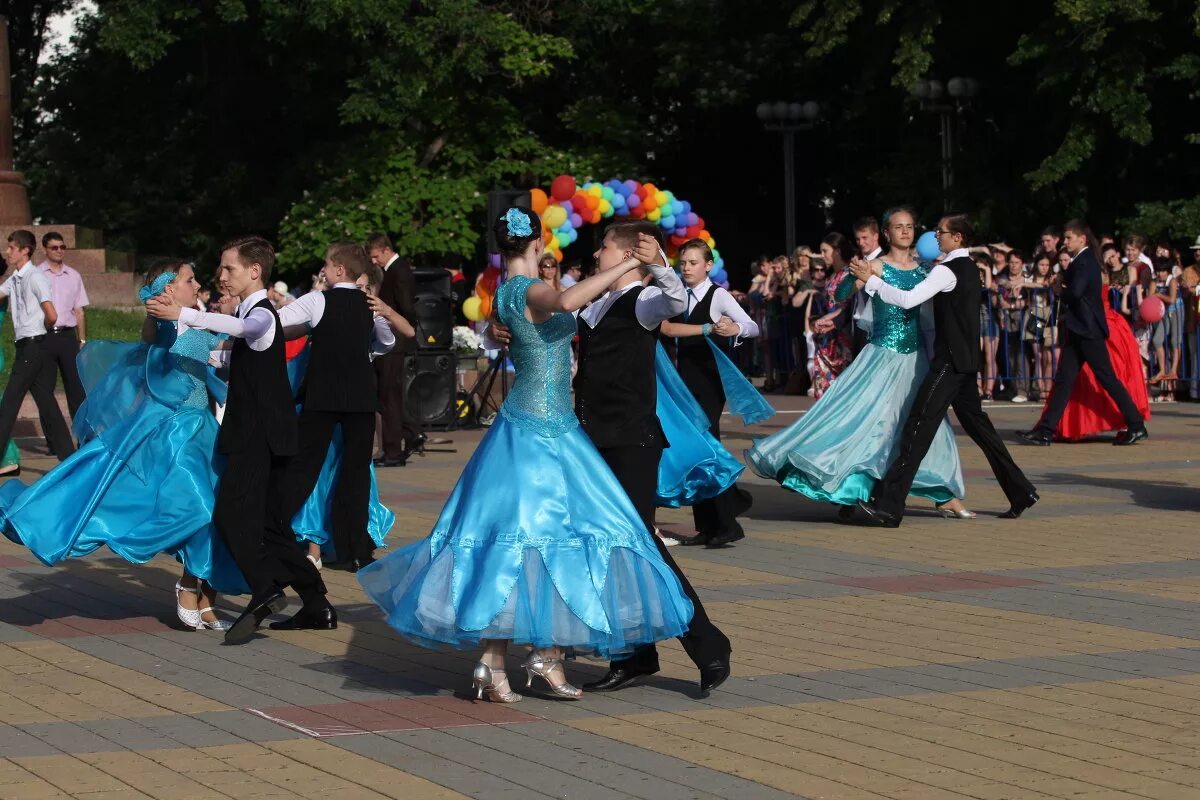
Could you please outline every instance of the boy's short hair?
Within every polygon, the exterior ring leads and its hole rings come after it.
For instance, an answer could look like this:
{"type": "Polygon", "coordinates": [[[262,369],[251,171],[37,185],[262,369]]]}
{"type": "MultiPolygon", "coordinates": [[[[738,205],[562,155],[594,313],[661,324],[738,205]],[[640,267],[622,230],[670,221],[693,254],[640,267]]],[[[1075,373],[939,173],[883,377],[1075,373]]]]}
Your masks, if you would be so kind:
{"type": "Polygon", "coordinates": [[[326,252],[326,259],[332,263],[343,267],[351,279],[355,280],[367,271],[367,267],[371,263],[364,246],[356,242],[346,241],[339,241],[330,245],[326,252]]]}
{"type": "Polygon", "coordinates": [[[658,225],[652,222],[644,220],[624,221],[610,224],[605,231],[606,236],[611,234],[615,243],[623,248],[632,248],[637,245],[639,234],[645,234],[655,238],[660,247],[665,247],[665,241],[658,225]]]}

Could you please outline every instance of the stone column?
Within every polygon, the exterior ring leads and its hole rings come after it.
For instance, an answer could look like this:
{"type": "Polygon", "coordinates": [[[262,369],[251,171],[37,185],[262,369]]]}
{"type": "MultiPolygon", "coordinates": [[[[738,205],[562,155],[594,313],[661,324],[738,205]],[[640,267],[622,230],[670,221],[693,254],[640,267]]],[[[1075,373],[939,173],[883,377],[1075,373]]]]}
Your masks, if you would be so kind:
{"type": "Polygon", "coordinates": [[[8,26],[7,19],[0,15],[0,226],[28,226],[32,221],[30,206],[23,176],[14,170],[11,95],[11,80],[8,26]]]}

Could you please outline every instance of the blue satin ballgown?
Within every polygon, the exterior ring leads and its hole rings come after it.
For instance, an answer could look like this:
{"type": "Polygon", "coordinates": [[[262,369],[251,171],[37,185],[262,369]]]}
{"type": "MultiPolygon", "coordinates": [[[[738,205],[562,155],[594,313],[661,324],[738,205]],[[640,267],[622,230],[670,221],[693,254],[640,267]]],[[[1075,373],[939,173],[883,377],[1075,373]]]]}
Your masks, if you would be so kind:
{"type": "Polygon", "coordinates": [[[606,658],[632,651],[635,646],[675,637],[685,631],[694,611],[679,582],[661,558],[651,536],[616,479],[578,423],[570,404],[570,343],[576,324],[571,314],[556,314],[540,325],[525,318],[525,297],[532,279],[514,275],[499,288],[495,301],[501,321],[511,329],[516,380],[496,419],[464,469],[430,535],[379,560],[356,573],[368,596],[384,610],[388,623],[406,637],[424,645],[448,644],[466,649],[494,639],[541,647],[559,645],[606,658]]]}
{"type": "Polygon", "coordinates": [[[64,559],[86,555],[104,545],[130,562],[145,563],[163,552],[177,558],[189,573],[206,581],[223,594],[247,593],[246,583],[211,523],[215,489],[222,463],[214,451],[218,427],[208,405],[207,360],[217,337],[206,331],[186,329],[179,334],[176,322],[159,322],[154,344],[101,341],[90,342],[77,359],[88,397],[75,418],[75,432],[81,447],[30,487],[15,479],[0,485],[0,522],[7,537],[25,546],[45,564],[52,565],[64,559]]]}
{"type": "MultiPolygon", "coordinates": [[[[315,486],[312,492],[292,521],[292,528],[299,540],[318,544],[324,556],[334,555],[332,541],[332,512],[333,494],[341,463],[343,448],[343,434],[339,425],[335,431],[315,486]]],[[[368,532],[376,547],[383,547],[387,535],[395,521],[395,514],[380,502],[375,472],[373,464],[370,468],[370,504],[368,518],[368,532]]],[[[294,393],[298,391],[306,370],[310,349],[307,345],[300,353],[287,363],[288,375],[294,393]]]]}
{"type": "MultiPolygon", "coordinates": [[[[870,342],[825,393],[794,425],[756,441],[744,455],[752,471],[815,500],[851,505],[871,497],[875,483],[887,472],[917,391],[928,370],[928,361],[921,348],[920,309],[900,309],[874,297],[872,301],[873,324],[870,342]]],[[[942,503],[965,496],[961,466],[953,432],[947,420],[943,419],[930,449],[920,465],[911,493],[942,503]]],[[[897,288],[912,289],[929,274],[925,266],[903,270],[884,264],[883,279],[897,288]]]]}
{"type": "Polygon", "coordinates": [[[735,483],[745,468],[709,431],[709,420],[671,362],[663,346],[658,344],[655,365],[658,390],[656,412],[670,447],[665,449],[659,463],[656,503],[659,507],[691,506],[698,502],[715,497],[735,483]]]}

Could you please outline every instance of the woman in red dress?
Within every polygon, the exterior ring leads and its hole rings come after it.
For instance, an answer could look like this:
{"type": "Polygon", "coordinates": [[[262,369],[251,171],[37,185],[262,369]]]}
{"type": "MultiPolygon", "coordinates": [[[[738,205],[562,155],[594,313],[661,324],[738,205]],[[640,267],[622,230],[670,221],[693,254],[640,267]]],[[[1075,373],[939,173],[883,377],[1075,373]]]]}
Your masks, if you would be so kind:
{"type": "MultiPolygon", "coordinates": [[[[1075,383],[1067,406],[1055,434],[1056,440],[1077,441],[1101,433],[1126,429],[1127,425],[1116,405],[1099,384],[1089,366],[1084,364],[1075,383]]],[[[1109,332],[1107,347],[1115,373],[1126,388],[1144,419],[1150,419],[1150,403],[1138,344],[1128,323],[1107,301],[1108,287],[1105,275],[1104,306],[1109,332]]]]}
{"type": "Polygon", "coordinates": [[[854,275],[848,270],[848,264],[853,255],[853,250],[848,239],[839,233],[834,232],[825,236],[820,245],[821,255],[828,267],[828,277],[824,291],[825,298],[824,315],[813,323],[815,345],[813,385],[815,399],[820,399],[836,378],[850,363],[853,357],[853,321],[838,322],[847,303],[852,303],[856,287],[854,275]]]}

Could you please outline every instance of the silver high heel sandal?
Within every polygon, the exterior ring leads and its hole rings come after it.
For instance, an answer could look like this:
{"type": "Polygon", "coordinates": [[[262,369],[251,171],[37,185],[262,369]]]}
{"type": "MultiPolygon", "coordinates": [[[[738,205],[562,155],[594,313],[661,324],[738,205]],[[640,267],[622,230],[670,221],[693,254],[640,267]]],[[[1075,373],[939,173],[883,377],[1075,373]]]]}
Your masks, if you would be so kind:
{"type": "Polygon", "coordinates": [[[543,679],[553,694],[564,699],[578,700],[582,698],[584,691],[565,681],[565,670],[564,672],[564,683],[556,685],[550,680],[550,674],[555,667],[562,667],[564,663],[563,657],[553,658],[547,658],[537,655],[535,650],[522,665],[527,675],[527,688],[531,687],[535,675],[543,679]]]}
{"type": "Polygon", "coordinates": [[[472,684],[476,694],[476,699],[484,699],[485,695],[489,702],[508,703],[515,703],[523,700],[522,696],[511,690],[502,693],[497,688],[494,681],[493,671],[491,667],[481,661],[474,668],[472,684]]]}
{"type": "Polygon", "coordinates": [[[197,610],[199,623],[195,628],[197,629],[214,630],[223,632],[228,630],[232,627],[232,623],[217,617],[215,610],[210,605],[197,610]],[[208,621],[203,618],[205,613],[210,613],[215,617],[214,621],[208,621]]]}
{"type": "Polygon", "coordinates": [[[199,609],[186,609],[179,601],[179,597],[182,592],[187,592],[196,595],[199,603],[199,598],[201,594],[199,587],[195,588],[184,587],[178,580],[175,586],[175,590],[177,605],[177,616],[181,622],[189,628],[194,630],[200,628],[202,623],[201,612],[199,609]]]}
{"type": "Polygon", "coordinates": [[[964,509],[959,511],[940,505],[935,507],[937,512],[942,518],[957,519],[976,519],[977,513],[964,509]]]}

